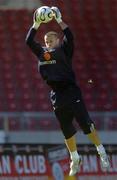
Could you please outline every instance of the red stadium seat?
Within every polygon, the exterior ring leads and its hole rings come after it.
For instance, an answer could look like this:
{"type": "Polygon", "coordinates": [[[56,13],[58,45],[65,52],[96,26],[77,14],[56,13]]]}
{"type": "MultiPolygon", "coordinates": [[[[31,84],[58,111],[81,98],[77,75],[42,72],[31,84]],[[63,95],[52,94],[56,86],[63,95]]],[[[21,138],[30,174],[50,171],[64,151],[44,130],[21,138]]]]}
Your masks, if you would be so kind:
{"type": "MultiPolygon", "coordinates": [[[[79,81],[88,110],[93,111],[117,111],[117,105],[114,94],[116,94],[117,88],[117,70],[116,66],[117,52],[117,38],[116,34],[117,28],[117,5],[116,1],[101,1],[94,3],[94,0],[80,1],[75,0],[71,1],[60,1],[54,2],[55,6],[59,5],[64,18],[73,29],[75,44],[75,51],[73,63],[77,80],[79,81]],[[88,83],[88,79],[93,79],[93,84],[88,83]]],[[[0,41],[3,43],[0,43],[0,82],[3,81],[0,93],[0,101],[2,101],[2,96],[5,97],[4,103],[0,105],[0,111],[52,111],[48,95],[48,88],[42,80],[37,69],[37,63],[36,58],[25,44],[25,36],[32,22],[32,12],[28,10],[2,10],[0,18],[0,41]],[[7,24],[3,23],[7,20],[7,24]]],[[[43,25],[40,30],[39,35],[41,42],[44,33],[51,28],[59,30],[55,23],[53,22],[48,24],[47,28],[43,25]]],[[[52,6],[52,2],[47,0],[47,5],[52,6]]]]}
{"type": "Polygon", "coordinates": [[[108,129],[111,130],[115,130],[116,132],[117,128],[117,119],[115,118],[110,118],[108,122],[108,129]]]}
{"type": "Polygon", "coordinates": [[[20,121],[16,118],[10,118],[8,119],[9,125],[9,130],[12,131],[16,131],[20,130],[21,126],[20,128],[20,121]]]}

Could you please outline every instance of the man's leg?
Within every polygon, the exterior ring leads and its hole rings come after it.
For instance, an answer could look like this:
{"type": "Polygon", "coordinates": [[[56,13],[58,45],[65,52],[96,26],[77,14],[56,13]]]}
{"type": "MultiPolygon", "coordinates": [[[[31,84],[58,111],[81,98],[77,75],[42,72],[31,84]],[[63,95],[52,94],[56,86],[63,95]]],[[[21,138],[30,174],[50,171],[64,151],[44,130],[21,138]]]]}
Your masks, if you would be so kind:
{"type": "Polygon", "coordinates": [[[77,151],[77,146],[75,136],[74,134],[73,136],[67,139],[65,139],[65,143],[69,151],[71,160],[70,167],[70,169],[69,176],[73,176],[74,175],[78,172],[82,161],[81,162],[81,157],[79,155],[77,151]]]}
{"type": "Polygon", "coordinates": [[[95,128],[93,128],[91,132],[92,133],[87,134],[87,135],[89,139],[95,146],[99,146],[101,143],[101,141],[95,128]]]}
{"type": "Polygon", "coordinates": [[[110,166],[110,164],[104,147],[102,144],[97,132],[95,128],[94,129],[91,133],[87,134],[87,135],[89,139],[96,147],[98,154],[99,154],[103,169],[104,168],[109,168],[110,166]]]}
{"type": "Polygon", "coordinates": [[[75,136],[76,131],[72,123],[73,119],[73,114],[71,110],[71,109],[67,108],[65,109],[57,110],[55,113],[57,118],[59,121],[61,128],[62,131],[64,135],[65,139],[65,143],[68,150],[70,154],[71,161],[70,166],[70,171],[69,175],[72,176],[77,173],[77,172],[79,168],[80,163],[81,165],[81,157],[79,155],[77,151],[77,148],[75,136]]]}
{"type": "Polygon", "coordinates": [[[65,143],[70,154],[71,160],[75,160],[79,158],[79,156],[77,150],[77,146],[75,136],[74,134],[73,136],[67,139],[65,139],[65,143]]]}
{"type": "MultiPolygon", "coordinates": [[[[75,137],[75,135],[73,135],[73,136],[67,139],[65,139],[65,143],[67,147],[67,149],[68,149],[72,160],[74,160],[78,158],[79,156],[77,152],[77,145],[75,137]]],[[[95,128],[94,128],[91,133],[87,134],[88,139],[96,146],[97,150],[98,151],[100,152],[98,153],[104,153],[105,151],[102,144],[101,145],[101,141],[95,128]]]]}
{"type": "Polygon", "coordinates": [[[85,134],[86,134],[89,139],[96,147],[97,151],[100,156],[100,159],[103,167],[105,168],[109,168],[109,163],[108,159],[104,146],[103,146],[96,130],[94,126],[94,124],[92,120],[91,120],[84,104],[83,100],[81,98],[80,102],[76,103],[74,103],[74,107],[73,109],[76,119],[84,133],[85,134]]]}
{"type": "Polygon", "coordinates": [[[69,151],[69,152],[73,152],[77,150],[76,142],[74,134],[73,136],[67,139],[65,139],[65,143],[69,151]]]}

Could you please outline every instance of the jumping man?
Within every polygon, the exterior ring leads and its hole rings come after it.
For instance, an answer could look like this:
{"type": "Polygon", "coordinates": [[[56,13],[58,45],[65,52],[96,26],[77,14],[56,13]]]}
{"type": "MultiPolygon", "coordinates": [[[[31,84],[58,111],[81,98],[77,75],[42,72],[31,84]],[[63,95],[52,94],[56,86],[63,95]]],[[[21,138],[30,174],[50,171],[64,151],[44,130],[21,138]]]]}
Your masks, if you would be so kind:
{"type": "Polygon", "coordinates": [[[63,22],[61,13],[57,7],[50,8],[53,10],[55,20],[61,28],[64,35],[62,42],[61,43],[57,32],[53,31],[48,32],[44,37],[45,47],[42,47],[40,43],[35,41],[34,39],[38,29],[42,22],[37,22],[35,16],[33,17],[34,22],[27,35],[26,40],[27,45],[31,48],[32,52],[37,56],[38,61],[38,65],[40,73],[43,79],[51,88],[50,98],[56,117],[60,124],[61,129],[65,138],[65,143],[68,150],[70,154],[71,161],[70,166],[70,170],[69,175],[71,176],[75,175],[78,171],[82,161],[80,156],[77,151],[77,147],[75,138],[76,130],[72,123],[74,118],[75,118],[84,133],[95,146],[101,161],[103,167],[108,169],[109,165],[108,158],[104,147],[101,142],[96,131],[94,123],[91,119],[88,113],[83,100],[82,96],[81,91],[77,84],[76,85],[75,75],[72,68],[72,58],[74,50],[74,39],[72,33],[67,24],[63,22]]]}

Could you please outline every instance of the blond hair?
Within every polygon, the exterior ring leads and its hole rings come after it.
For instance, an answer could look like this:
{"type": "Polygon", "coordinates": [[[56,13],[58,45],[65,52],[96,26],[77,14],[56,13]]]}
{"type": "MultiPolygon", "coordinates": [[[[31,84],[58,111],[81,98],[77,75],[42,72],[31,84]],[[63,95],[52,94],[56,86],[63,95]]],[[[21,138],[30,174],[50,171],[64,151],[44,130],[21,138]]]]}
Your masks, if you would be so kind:
{"type": "Polygon", "coordinates": [[[58,39],[58,33],[54,31],[50,31],[46,33],[44,37],[47,36],[48,37],[52,35],[56,36],[58,39]]]}

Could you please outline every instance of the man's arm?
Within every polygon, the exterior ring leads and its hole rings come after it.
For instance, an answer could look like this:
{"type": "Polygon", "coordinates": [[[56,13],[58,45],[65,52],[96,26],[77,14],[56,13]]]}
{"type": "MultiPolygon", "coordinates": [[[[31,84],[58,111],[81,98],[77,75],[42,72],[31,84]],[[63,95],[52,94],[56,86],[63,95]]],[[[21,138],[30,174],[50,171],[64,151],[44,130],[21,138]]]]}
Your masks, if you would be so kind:
{"type": "Polygon", "coordinates": [[[65,43],[72,43],[73,45],[73,35],[71,31],[66,23],[62,21],[62,22],[59,23],[60,26],[63,31],[64,35],[64,39],[65,43]]]}
{"type": "Polygon", "coordinates": [[[58,23],[62,30],[66,29],[68,26],[65,22],[61,21],[62,22],[58,23]]]}
{"type": "Polygon", "coordinates": [[[64,36],[62,46],[66,54],[67,55],[71,58],[73,54],[74,45],[73,42],[73,37],[72,33],[69,28],[67,24],[62,20],[62,16],[60,10],[56,7],[51,7],[52,11],[53,9],[53,14],[56,21],[61,28],[64,34],[64,36]]]}
{"type": "Polygon", "coordinates": [[[36,30],[32,27],[31,27],[27,34],[26,39],[26,43],[31,49],[33,53],[37,56],[39,56],[41,53],[43,49],[42,49],[41,45],[34,40],[34,38],[36,34],[37,30],[36,30]]]}
{"type": "Polygon", "coordinates": [[[42,49],[41,45],[34,40],[36,33],[37,33],[37,29],[38,29],[41,23],[39,21],[37,24],[36,19],[35,13],[37,12],[34,13],[33,21],[33,25],[28,32],[25,41],[26,39],[26,44],[30,47],[33,53],[37,56],[39,56],[41,53],[43,49],[42,49]]]}
{"type": "Polygon", "coordinates": [[[73,39],[73,35],[71,31],[66,23],[62,21],[62,22],[59,23],[60,26],[63,31],[64,35],[63,42],[62,41],[62,46],[66,54],[70,57],[72,57],[73,53],[74,45],[73,39]]]}

